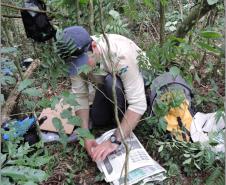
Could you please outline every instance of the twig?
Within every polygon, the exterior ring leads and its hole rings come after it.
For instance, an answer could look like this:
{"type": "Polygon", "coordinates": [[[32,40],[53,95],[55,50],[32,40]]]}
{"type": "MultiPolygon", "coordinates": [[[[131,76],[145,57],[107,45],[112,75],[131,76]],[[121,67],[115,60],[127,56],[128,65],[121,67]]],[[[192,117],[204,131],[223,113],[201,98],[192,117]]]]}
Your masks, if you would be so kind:
{"type": "Polygon", "coordinates": [[[3,14],[0,16],[7,18],[23,18],[21,16],[17,15],[7,15],[3,14]]]}
{"type": "Polygon", "coordinates": [[[10,8],[18,10],[31,11],[41,13],[47,13],[51,14],[51,12],[47,11],[40,10],[36,10],[28,8],[17,7],[17,6],[12,5],[4,3],[1,3],[1,6],[10,8]]]}
{"type": "Polygon", "coordinates": [[[183,5],[181,1],[182,0],[179,0],[177,1],[180,9],[181,17],[182,22],[183,20],[183,5]]]}
{"type": "Polygon", "coordinates": [[[109,41],[105,33],[103,26],[103,15],[102,6],[102,2],[103,1],[99,0],[98,1],[100,12],[100,24],[103,35],[107,45],[108,51],[108,57],[110,61],[112,69],[113,81],[112,89],[113,95],[113,100],[115,104],[114,109],[115,119],[121,136],[122,142],[125,147],[125,149],[126,153],[124,167],[125,165],[125,171],[124,184],[127,185],[128,167],[128,163],[129,149],[127,144],[125,140],[125,136],[120,124],[120,121],[118,116],[117,101],[116,93],[115,89],[116,85],[116,74],[114,68],[114,64],[111,55],[110,50],[110,46],[109,41]]]}

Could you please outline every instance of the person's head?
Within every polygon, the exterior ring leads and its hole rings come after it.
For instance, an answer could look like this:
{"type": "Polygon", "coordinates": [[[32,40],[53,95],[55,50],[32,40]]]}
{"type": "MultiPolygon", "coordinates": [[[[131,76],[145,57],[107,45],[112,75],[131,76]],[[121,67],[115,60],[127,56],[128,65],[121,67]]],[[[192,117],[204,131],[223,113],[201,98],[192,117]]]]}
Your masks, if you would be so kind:
{"type": "Polygon", "coordinates": [[[95,41],[93,41],[89,34],[83,27],[79,26],[70,26],[72,27],[68,27],[63,30],[63,38],[65,42],[69,42],[67,41],[72,40],[77,49],[75,50],[69,59],[68,59],[70,63],[69,70],[70,75],[76,75],[80,67],[86,64],[91,65],[89,66],[94,66],[95,64],[94,54],[96,54],[98,50],[97,51],[97,46],[95,41]]]}

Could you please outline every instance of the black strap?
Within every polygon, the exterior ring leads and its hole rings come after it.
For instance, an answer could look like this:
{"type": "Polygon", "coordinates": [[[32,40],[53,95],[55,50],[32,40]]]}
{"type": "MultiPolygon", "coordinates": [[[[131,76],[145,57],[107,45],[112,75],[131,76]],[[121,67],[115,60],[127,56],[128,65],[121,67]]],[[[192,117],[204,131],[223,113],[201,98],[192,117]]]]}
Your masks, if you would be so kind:
{"type": "Polygon", "coordinates": [[[183,125],[183,124],[180,117],[177,117],[177,121],[179,126],[182,131],[182,137],[185,142],[186,140],[186,136],[184,132],[183,125]]]}

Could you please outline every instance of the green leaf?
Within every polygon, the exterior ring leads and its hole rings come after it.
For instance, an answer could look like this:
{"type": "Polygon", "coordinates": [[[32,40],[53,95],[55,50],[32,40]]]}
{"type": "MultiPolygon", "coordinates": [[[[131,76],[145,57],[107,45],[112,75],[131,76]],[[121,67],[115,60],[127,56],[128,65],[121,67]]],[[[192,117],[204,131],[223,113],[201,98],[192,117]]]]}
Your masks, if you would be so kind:
{"type": "Polygon", "coordinates": [[[162,151],[164,146],[162,145],[161,145],[158,150],[159,153],[162,151]]]}
{"type": "Polygon", "coordinates": [[[195,161],[194,164],[195,165],[197,169],[201,170],[201,169],[197,163],[195,161]]]}
{"type": "Polygon", "coordinates": [[[47,178],[47,174],[43,171],[38,169],[33,169],[29,167],[23,166],[9,166],[2,169],[1,170],[1,175],[4,176],[10,177],[17,181],[18,180],[29,181],[40,182],[46,179],[47,178]]]}
{"type": "Polygon", "coordinates": [[[18,91],[20,91],[20,92],[32,84],[33,84],[33,80],[29,79],[26,79],[24,80],[20,83],[18,87],[18,91]]]}
{"type": "Polygon", "coordinates": [[[198,42],[199,47],[205,50],[207,50],[218,54],[219,52],[220,54],[220,51],[214,47],[206,43],[200,42],[198,42]]]}
{"type": "Polygon", "coordinates": [[[72,112],[70,110],[66,109],[64,110],[62,110],[64,111],[60,113],[62,114],[60,114],[63,119],[67,119],[71,117],[72,116],[72,112]]]}
{"type": "Polygon", "coordinates": [[[90,132],[88,129],[78,128],[77,127],[76,131],[79,135],[80,137],[90,139],[94,139],[94,137],[90,132]]]}
{"type": "Polygon", "coordinates": [[[28,88],[23,91],[23,93],[29,95],[27,96],[37,97],[41,97],[42,95],[41,91],[33,87],[32,88],[28,88]]]}
{"type": "Polygon", "coordinates": [[[219,1],[217,0],[207,0],[208,4],[211,5],[215,4],[219,1]]]}
{"type": "Polygon", "coordinates": [[[0,153],[0,161],[1,167],[2,165],[5,161],[7,156],[6,154],[2,155],[4,154],[0,153]]]}
{"type": "Polygon", "coordinates": [[[176,78],[180,73],[180,69],[178,67],[174,66],[172,67],[171,67],[169,72],[171,73],[174,78],[176,78]]]}
{"type": "Polygon", "coordinates": [[[50,100],[46,98],[42,98],[38,103],[38,105],[42,107],[42,108],[46,108],[51,106],[51,104],[50,100]]]}
{"type": "Polygon", "coordinates": [[[201,34],[201,36],[205,38],[218,39],[223,37],[222,34],[219,33],[214,31],[203,31],[199,34],[201,34]]]}
{"type": "Polygon", "coordinates": [[[76,100],[76,95],[72,93],[70,93],[69,96],[65,97],[64,96],[64,100],[63,98],[64,103],[68,104],[72,106],[77,106],[78,104],[76,100]]]}
{"type": "Polygon", "coordinates": [[[75,126],[79,126],[77,127],[81,126],[81,118],[77,116],[73,116],[69,118],[68,119],[68,123],[75,126]]]}
{"type": "Polygon", "coordinates": [[[51,103],[51,108],[52,110],[55,109],[56,104],[60,101],[59,97],[55,96],[51,98],[51,102],[50,105],[51,103]]]}
{"type": "Polygon", "coordinates": [[[183,162],[183,165],[188,164],[190,164],[192,159],[193,158],[189,158],[183,162]]]}
{"type": "Polygon", "coordinates": [[[52,120],[54,127],[59,131],[63,129],[62,123],[60,119],[55,117],[52,119],[52,120]]]}
{"type": "Polygon", "coordinates": [[[161,131],[165,132],[167,128],[167,124],[164,118],[161,118],[159,121],[158,128],[161,133],[161,131]]]}
{"type": "Polygon", "coordinates": [[[6,84],[12,85],[16,83],[16,81],[13,77],[9,76],[1,76],[1,85],[8,85],[6,84]]]}

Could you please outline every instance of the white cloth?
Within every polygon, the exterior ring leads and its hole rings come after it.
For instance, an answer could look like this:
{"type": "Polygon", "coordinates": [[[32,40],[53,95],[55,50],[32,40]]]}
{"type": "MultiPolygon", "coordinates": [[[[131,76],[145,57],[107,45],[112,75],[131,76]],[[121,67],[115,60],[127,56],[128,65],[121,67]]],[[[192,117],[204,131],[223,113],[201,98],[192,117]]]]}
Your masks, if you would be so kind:
{"type": "MultiPolygon", "coordinates": [[[[194,142],[198,142],[206,144],[208,144],[210,137],[213,133],[218,133],[222,132],[225,127],[225,123],[222,117],[217,121],[216,118],[216,113],[206,113],[208,114],[197,112],[199,113],[196,113],[191,124],[190,131],[191,137],[194,142]]],[[[213,148],[214,151],[219,152],[221,151],[224,152],[225,148],[224,149],[224,144],[223,139],[225,138],[218,135],[217,137],[221,139],[217,139],[219,142],[219,144],[214,147],[213,148]]]]}
{"type": "MultiPolygon", "coordinates": [[[[144,84],[141,72],[139,70],[137,57],[138,57],[140,52],[143,55],[145,55],[141,50],[134,42],[127,38],[123,36],[114,34],[109,34],[107,35],[110,45],[110,52],[112,56],[113,63],[113,67],[116,72],[117,76],[119,76],[122,81],[124,89],[126,99],[128,103],[128,109],[142,115],[145,111],[147,107],[146,99],[145,95],[144,84]]],[[[85,81],[79,76],[71,76],[72,86],[72,92],[77,95],[77,100],[80,106],[77,110],[82,109],[88,109],[90,104],[92,104],[94,93],[93,88],[91,93],[89,90],[89,84],[85,81]]],[[[101,74],[96,74],[91,72],[92,74],[88,76],[90,81],[99,83],[97,79],[100,79],[108,73],[112,73],[112,65],[108,57],[108,49],[104,38],[101,34],[99,37],[93,36],[93,40],[97,42],[97,46],[100,53],[101,53],[101,57],[99,57],[100,69],[104,72],[101,74]]]]}

